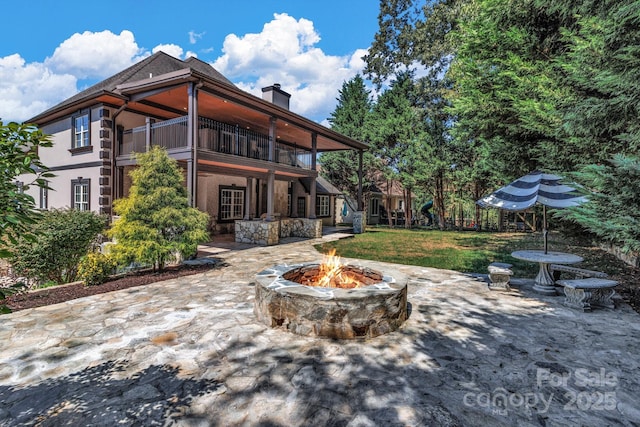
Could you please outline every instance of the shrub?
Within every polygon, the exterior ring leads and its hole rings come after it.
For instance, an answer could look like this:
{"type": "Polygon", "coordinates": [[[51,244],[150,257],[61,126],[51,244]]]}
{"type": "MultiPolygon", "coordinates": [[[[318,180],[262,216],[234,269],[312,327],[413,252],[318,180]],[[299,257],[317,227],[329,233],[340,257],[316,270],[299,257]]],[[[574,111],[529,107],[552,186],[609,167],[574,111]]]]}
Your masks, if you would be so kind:
{"type": "Polygon", "coordinates": [[[134,262],[153,265],[155,269],[163,270],[165,264],[177,254],[184,258],[197,252],[197,245],[208,240],[207,225],[209,221],[208,215],[190,206],[186,189],[183,184],[183,176],[180,168],[175,160],[170,158],[164,149],[155,146],[149,152],[137,155],[138,167],[131,172],[132,185],[128,197],[116,200],[114,204],[114,212],[121,217],[115,221],[110,231],[110,235],[116,242],[110,250],[121,266],[134,262]]]}
{"type": "Polygon", "coordinates": [[[116,265],[115,261],[108,255],[103,254],[99,252],[90,252],[80,260],[78,267],[78,278],[84,282],[88,286],[99,285],[105,282],[108,278],[114,272],[116,265]]]}
{"type": "Polygon", "coordinates": [[[10,260],[16,274],[43,282],[52,281],[60,284],[76,280],[78,264],[81,258],[86,255],[92,244],[96,243],[99,235],[103,232],[106,226],[106,218],[93,212],[63,209],[43,212],[41,217],[32,227],[31,231],[36,239],[21,238],[16,245],[11,247],[12,256],[10,260]]]}

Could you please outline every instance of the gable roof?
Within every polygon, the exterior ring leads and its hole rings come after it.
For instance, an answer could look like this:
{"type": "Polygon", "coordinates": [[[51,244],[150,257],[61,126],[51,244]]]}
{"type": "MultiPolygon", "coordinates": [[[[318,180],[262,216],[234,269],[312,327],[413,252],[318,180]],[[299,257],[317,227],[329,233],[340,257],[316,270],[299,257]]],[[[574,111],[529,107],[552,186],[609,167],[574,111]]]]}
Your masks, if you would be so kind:
{"type": "Polygon", "coordinates": [[[337,195],[343,193],[339,189],[335,187],[332,183],[323,177],[318,175],[316,179],[316,190],[317,194],[322,194],[337,195]]]}
{"type": "Polygon", "coordinates": [[[216,70],[210,65],[192,56],[184,61],[160,51],[154,54],[118,73],[78,93],[32,118],[27,122],[35,122],[40,118],[44,117],[57,110],[59,110],[83,100],[95,97],[101,94],[107,93],[118,94],[116,88],[120,85],[147,79],[151,77],[190,68],[199,72],[216,81],[235,87],[233,83],[216,70]]]}

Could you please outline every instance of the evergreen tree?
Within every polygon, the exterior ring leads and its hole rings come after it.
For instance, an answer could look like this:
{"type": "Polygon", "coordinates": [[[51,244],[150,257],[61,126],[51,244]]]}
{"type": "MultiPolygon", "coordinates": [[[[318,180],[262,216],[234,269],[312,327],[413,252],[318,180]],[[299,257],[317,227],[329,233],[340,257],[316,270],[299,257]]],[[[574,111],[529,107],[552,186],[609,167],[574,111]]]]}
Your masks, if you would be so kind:
{"type": "MultiPolygon", "coordinates": [[[[365,123],[372,107],[369,91],[365,87],[364,81],[360,75],[357,75],[348,82],[344,82],[339,94],[338,103],[329,120],[334,130],[359,141],[366,141],[365,123]]],[[[353,199],[357,199],[359,183],[358,169],[359,159],[359,152],[352,150],[339,151],[322,153],[319,160],[322,167],[320,173],[337,187],[353,199]]],[[[368,190],[372,182],[375,171],[376,160],[371,152],[368,150],[363,153],[363,197],[368,200],[368,190]]]]}
{"type": "Polygon", "coordinates": [[[626,252],[640,252],[640,202],[638,198],[640,191],[640,158],[616,154],[611,162],[597,165],[593,164],[582,167],[580,171],[572,174],[573,178],[584,185],[589,202],[582,205],[557,212],[556,216],[562,217],[576,221],[603,241],[619,246],[626,252]]]}
{"type": "MultiPolygon", "coordinates": [[[[399,74],[386,91],[382,93],[374,107],[366,128],[368,132],[374,154],[381,159],[385,179],[389,182],[399,180],[408,196],[416,186],[416,176],[423,160],[423,145],[426,140],[424,133],[424,124],[421,109],[417,107],[412,75],[409,71],[399,74]]],[[[406,220],[405,225],[410,226],[410,216],[406,220]]],[[[404,206],[411,206],[409,199],[404,206]]],[[[392,225],[391,216],[389,216],[389,225],[392,225]]],[[[385,208],[390,212],[390,205],[385,208]]],[[[389,193],[386,201],[390,201],[389,193]]]]}
{"type": "Polygon", "coordinates": [[[568,84],[574,91],[574,96],[564,106],[564,126],[569,136],[565,144],[580,148],[572,153],[577,164],[599,163],[611,160],[612,155],[619,153],[635,155],[640,151],[640,96],[640,33],[637,26],[640,21],[640,3],[631,0],[619,1],[608,0],[596,2],[584,2],[577,11],[579,17],[575,31],[563,31],[568,47],[560,62],[568,84]]]}
{"type": "Polygon", "coordinates": [[[427,201],[429,196],[433,199],[440,226],[445,227],[445,190],[453,176],[451,172],[456,151],[449,129],[452,123],[452,118],[446,109],[448,103],[447,94],[451,90],[450,83],[444,76],[456,49],[447,34],[459,27],[462,6],[471,0],[438,0],[434,1],[410,0],[397,1],[380,0],[379,29],[367,56],[365,72],[377,85],[382,85],[389,77],[408,70],[419,71],[423,77],[414,80],[413,105],[421,110],[423,134],[416,144],[409,147],[415,160],[415,167],[411,172],[411,180],[415,181],[415,189],[427,201]]]}
{"type": "Polygon", "coordinates": [[[113,247],[113,253],[122,264],[134,261],[153,264],[154,268],[163,269],[166,261],[176,254],[188,257],[196,253],[198,244],[207,241],[208,237],[207,229],[208,215],[189,206],[187,192],[183,184],[183,177],[176,161],[170,158],[164,149],[154,146],[150,151],[136,156],[138,167],[131,172],[132,184],[129,197],[114,201],[114,212],[121,217],[114,223],[110,233],[116,243],[113,247]]]}
{"type": "Polygon", "coordinates": [[[563,143],[561,104],[571,95],[570,89],[564,84],[555,61],[565,49],[560,29],[572,24],[571,16],[563,20],[561,15],[549,9],[544,1],[530,0],[518,0],[506,3],[499,0],[477,0],[466,12],[467,18],[450,37],[456,46],[456,54],[447,75],[455,83],[451,92],[452,112],[456,119],[456,136],[470,141],[478,152],[478,157],[500,177],[511,179],[537,169],[570,169],[567,153],[573,148],[563,143]]]}

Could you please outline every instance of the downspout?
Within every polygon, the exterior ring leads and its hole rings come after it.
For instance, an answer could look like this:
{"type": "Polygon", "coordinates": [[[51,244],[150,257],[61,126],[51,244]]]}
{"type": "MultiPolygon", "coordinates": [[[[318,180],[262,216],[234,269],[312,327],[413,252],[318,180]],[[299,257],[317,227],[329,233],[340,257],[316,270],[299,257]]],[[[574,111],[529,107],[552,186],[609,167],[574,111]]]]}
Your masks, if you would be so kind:
{"type": "Polygon", "coordinates": [[[116,110],[117,111],[113,114],[112,123],[112,144],[110,166],[110,183],[112,188],[111,203],[111,214],[109,217],[109,223],[111,223],[113,216],[113,203],[116,197],[116,196],[120,196],[117,191],[118,186],[116,184],[116,158],[119,153],[118,152],[117,143],[118,145],[117,136],[117,129],[116,120],[120,113],[125,110],[128,106],[128,100],[125,100],[124,104],[116,110]]]}
{"type": "Polygon", "coordinates": [[[188,125],[187,123],[188,132],[187,139],[190,152],[190,157],[187,168],[187,185],[189,196],[189,205],[192,207],[197,207],[197,165],[198,135],[198,110],[197,106],[198,100],[198,90],[204,84],[200,81],[196,84],[191,83],[188,88],[188,125]],[[188,166],[190,161],[191,167],[188,166]]]}
{"type": "Polygon", "coordinates": [[[199,91],[203,86],[204,84],[202,80],[199,80],[194,89],[194,112],[193,147],[194,174],[193,181],[194,186],[193,191],[193,202],[192,206],[197,208],[198,168],[198,159],[199,137],[199,112],[198,108],[199,98],[199,91]]]}

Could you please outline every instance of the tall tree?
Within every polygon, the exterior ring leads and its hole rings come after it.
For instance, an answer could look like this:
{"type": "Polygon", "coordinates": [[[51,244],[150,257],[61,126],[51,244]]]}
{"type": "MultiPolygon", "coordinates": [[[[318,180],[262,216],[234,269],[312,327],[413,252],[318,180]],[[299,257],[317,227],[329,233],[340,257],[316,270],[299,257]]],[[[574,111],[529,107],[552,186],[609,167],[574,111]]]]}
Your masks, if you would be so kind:
{"type": "Polygon", "coordinates": [[[389,77],[406,70],[413,70],[422,77],[416,79],[414,104],[421,108],[426,132],[420,144],[413,148],[416,155],[421,155],[424,161],[420,162],[423,167],[415,173],[416,186],[420,187],[422,193],[430,193],[434,200],[435,211],[438,215],[440,227],[444,226],[445,212],[444,199],[445,188],[450,177],[452,153],[451,140],[449,133],[451,118],[445,108],[447,104],[446,95],[451,84],[443,78],[455,51],[455,47],[447,35],[459,26],[461,6],[471,0],[380,0],[379,29],[369,53],[365,58],[367,64],[365,70],[375,83],[382,86],[389,77]]]}
{"type": "Polygon", "coordinates": [[[575,29],[563,31],[564,39],[568,46],[560,62],[567,83],[574,91],[573,97],[564,104],[564,126],[569,136],[565,142],[569,146],[581,148],[571,153],[578,164],[599,163],[611,160],[612,155],[619,153],[634,155],[640,151],[640,96],[640,33],[637,26],[640,21],[640,3],[631,0],[617,1],[600,1],[584,2],[574,11],[579,16],[575,29]]]}
{"type": "Polygon", "coordinates": [[[131,172],[132,184],[129,197],[114,201],[114,212],[121,217],[113,224],[110,234],[116,242],[112,249],[115,256],[122,264],[134,261],[153,264],[154,268],[163,269],[166,261],[175,255],[190,256],[196,252],[198,244],[206,241],[209,237],[207,231],[208,215],[189,206],[187,192],[183,184],[183,177],[176,161],[170,158],[164,149],[154,146],[149,152],[136,155],[138,167],[131,172]]]}
{"type": "MultiPolygon", "coordinates": [[[[370,99],[370,93],[366,87],[362,76],[358,74],[349,81],[343,83],[337,99],[338,103],[329,120],[333,129],[356,140],[366,142],[365,124],[372,107],[372,103],[370,99]]],[[[353,150],[338,151],[322,153],[319,160],[322,167],[320,173],[331,182],[353,199],[357,199],[359,180],[358,172],[359,154],[353,150]]],[[[370,151],[364,151],[363,156],[363,195],[366,201],[368,197],[368,190],[373,181],[373,177],[376,166],[376,159],[370,151]]]]}
{"type": "Polygon", "coordinates": [[[0,257],[7,257],[11,255],[11,251],[4,247],[5,243],[17,244],[18,238],[29,231],[29,226],[34,223],[39,214],[35,209],[35,199],[25,191],[32,185],[42,188],[48,188],[46,178],[53,176],[39,158],[38,151],[40,147],[48,147],[52,145],[50,138],[35,126],[11,122],[6,125],[0,120],[0,257]],[[29,180],[26,182],[17,182],[18,178],[29,180]]]}
{"type": "Polygon", "coordinates": [[[561,29],[572,23],[570,15],[564,21],[562,16],[548,9],[544,1],[530,0],[517,0],[505,3],[499,0],[477,0],[465,10],[467,18],[450,36],[456,46],[456,54],[447,75],[455,83],[451,95],[458,136],[473,142],[482,160],[497,174],[507,179],[527,173],[537,168],[558,169],[569,167],[565,161],[570,148],[563,144],[561,103],[570,96],[570,90],[562,81],[555,60],[566,47],[561,35],[561,29]]]}
{"type": "MultiPolygon", "coordinates": [[[[417,170],[420,166],[422,158],[415,155],[420,152],[419,146],[425,141],[423,116],[421,110],[416,106],[413,80],[410,72],[399,73],[395,81],[391,82],[390,87],[380,95],[374,107],[366,128],[375,154],[381,160],[385,179],[389,182],[397,180],[401,183],[408,198],[415,187],[417,170]]],[[[408,216],[405,222],[406,226],[410,226],[410,204],[406,202],[408,216]]],[[[390,213],[390,194],[388,194],[386,210],[390,213]]],[[[391,216],[389,216],[389,225],[391,225],[391,216]]]]}

